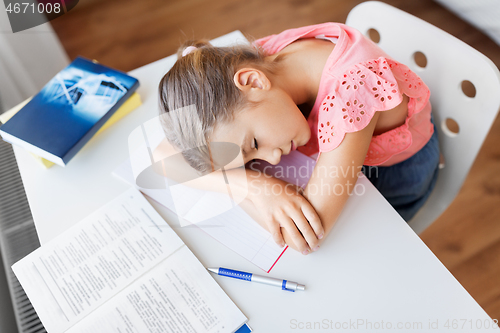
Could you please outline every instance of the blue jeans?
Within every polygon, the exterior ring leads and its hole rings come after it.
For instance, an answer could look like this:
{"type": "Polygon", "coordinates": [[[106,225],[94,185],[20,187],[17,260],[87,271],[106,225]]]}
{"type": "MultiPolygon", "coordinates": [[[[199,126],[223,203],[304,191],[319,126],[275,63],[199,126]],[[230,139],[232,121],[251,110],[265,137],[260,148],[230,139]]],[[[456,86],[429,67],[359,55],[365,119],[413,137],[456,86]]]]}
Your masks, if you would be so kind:
{"type": "Polygon", "coordinates": [[[434,133],[429,141],[423,148],[410,158],[394,165],[386,167],[377,167],[363,166],[363,172],[372,183],[396,210],[403,218],[407,222],[414,216],[427,200],[435,185],[438,176],[440,153],[437,131],[434,124],[434,133]]]}

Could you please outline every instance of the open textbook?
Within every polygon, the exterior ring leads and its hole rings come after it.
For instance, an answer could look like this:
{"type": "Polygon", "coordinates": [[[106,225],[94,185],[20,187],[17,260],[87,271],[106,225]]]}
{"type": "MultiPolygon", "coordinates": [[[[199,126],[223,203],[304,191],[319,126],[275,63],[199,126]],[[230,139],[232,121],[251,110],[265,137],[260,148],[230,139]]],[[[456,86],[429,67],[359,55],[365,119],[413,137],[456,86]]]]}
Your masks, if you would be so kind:
{"type": "Polygon", "coordinates": [[[36,250],[12,266],[13,270],[33,305],[48,333],[69,332],[110,333],[117,332],[235,332],[248,320],[229,298],[183,242],[147,201],[139,191],[133,187],[59,236],[36,250]]]}

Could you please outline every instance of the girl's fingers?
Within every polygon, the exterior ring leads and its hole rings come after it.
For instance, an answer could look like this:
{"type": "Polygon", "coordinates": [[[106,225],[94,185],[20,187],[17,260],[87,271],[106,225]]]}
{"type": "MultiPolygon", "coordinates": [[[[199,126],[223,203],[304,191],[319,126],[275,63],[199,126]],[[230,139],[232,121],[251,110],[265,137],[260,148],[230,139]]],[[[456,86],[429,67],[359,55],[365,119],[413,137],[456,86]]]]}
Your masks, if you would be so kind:
{"type": "Polygon", "coordinates": [[[310,203],[306,201],[301,207],[302,212],[304,216],[313,229],[317,239],[322,239],[324,235],[324,230],[323,225],[317,213],[310,203]]]}
{"type": "Polygon", "coordinates": [[[319,241],[313,229],[301,210],[293,212],[292,217],[293,221],[297,227],[300,231],[303,237],[307,243],[309,248],[315,251],[318,249],[319,241]]]}
{"type": "Polygon", "coordinates": [[[285,245],[285,242],[282,234],[280,225],[277,221],[273,219],[268,225],[269,229],[270,232],[276,244],[277,244],[282,247],[286,246],[285,245]]]}
{"type": "Polygon", "coordinates": [[[306,241],[302,235],[298,230],[297,227],[294,222],[291,218],[287,216],[283,216],[281,220],[281,226],[286,229],[292,240],[301,253],[306,254],[310,252],[309,246],[308,245],[306,241]]]}

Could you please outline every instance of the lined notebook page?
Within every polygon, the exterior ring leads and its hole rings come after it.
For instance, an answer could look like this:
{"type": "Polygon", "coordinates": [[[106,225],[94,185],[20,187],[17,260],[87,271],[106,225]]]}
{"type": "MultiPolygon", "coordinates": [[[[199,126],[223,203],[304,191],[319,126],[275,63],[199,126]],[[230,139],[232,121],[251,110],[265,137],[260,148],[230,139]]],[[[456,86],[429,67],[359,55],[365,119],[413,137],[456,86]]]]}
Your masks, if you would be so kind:
{"type": "MultiPolygon", "coordinates": [[[[192,210],[183,216],[178,215],[180,221],[184,221],[184,225],[192,222],[188,219],[197,220],[194,224],[218,241],[267,272],[269,272],[285,249],[278,246],[273,240],[271,235],[255,221],[239,206],[235,206],[221,213],[221,207],[215,203],[222,202],[218,198],[225,199],[226,195],[207,191],[202,198],[197,200],[196,205],[192,205],[192,210]],[[211,217],[200,221],[200,213],[211,217]]],[[[130,161],[126,160],[114,170],[113,175],[132,185],[173,212],[178,214],[171,192],[165,189],[147,189],[139,187],[135,183],[130,161]]],[[[182,197],[176,198],[176,201],[190,201],[195,197],[199,197],[199,194],[189,195],[189,193],[204,192],[199,190],[186,187],[182,197]]]]}

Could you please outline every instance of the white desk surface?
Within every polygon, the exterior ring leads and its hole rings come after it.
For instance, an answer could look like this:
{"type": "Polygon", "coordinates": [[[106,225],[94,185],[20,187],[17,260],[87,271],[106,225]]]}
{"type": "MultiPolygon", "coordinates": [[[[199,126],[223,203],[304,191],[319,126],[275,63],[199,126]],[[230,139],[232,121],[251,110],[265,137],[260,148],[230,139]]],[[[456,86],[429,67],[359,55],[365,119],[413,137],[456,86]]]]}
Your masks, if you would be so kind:
{"type": "MultiPolygon", "coordinates": [[[[361,177],[360,182],[366,190],[364,195],[351,197],[339,220],[318,252],[305,256],[288,249],[274,267],[269,276],[295,281],[306,285],[306,291],[291,293],[272,287],[216,276],[216,280],[249,319],[249,325],[257,332],[385,331],[416,332],[456,331],[461,332],[485,331],[484,326],[490,327],[491,319],[367,180],[361,177]]],[[[16,147],[14,150],[41,243],[45,243],[126,190],[129,186],[111,175],[116,166],[128,157],[128,134],[143,122],[157,116],[157,87],[161,78],[175,62],[175,57],[171,56],[129,72],[140,81],[139,93],[144,104],[107,130],[90,140],[65,168],[55,166],[46,171],[36,163],[28,153],[16,147]]],[[[195,227],[182,228],[174,224],[173,214],[153,201],[149,200],[206,267],[219,266],[265,274],[259,269],[195,227]]],[[[238,31],[218,40],[222,43],[244,39],[238,31]]]]}

